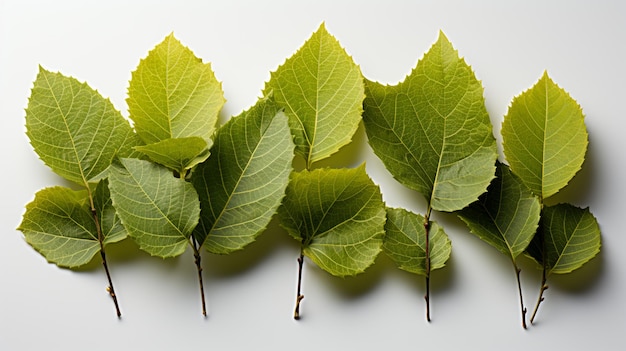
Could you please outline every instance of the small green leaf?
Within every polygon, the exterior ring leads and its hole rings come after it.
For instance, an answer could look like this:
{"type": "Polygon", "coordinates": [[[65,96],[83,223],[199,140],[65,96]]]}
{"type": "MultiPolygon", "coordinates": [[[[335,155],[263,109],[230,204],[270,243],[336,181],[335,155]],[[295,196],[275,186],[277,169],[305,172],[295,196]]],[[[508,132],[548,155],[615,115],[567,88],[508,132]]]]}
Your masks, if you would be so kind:
{"type": "Polygon", "coordinates": [[[104,179],[97,184],[94,194],[94,206],[96,210],[103,235],[105,244],[121,241],[127,237],[127,233],[120,220],[112,203],[109,188],[109,179],[104,179]]]}
{"type": "Polygon", "coordinates": [[[502,125],[502,130],[504,153],[512,171],[537,195],[544,199],[554,194],[566,185],[582,166],[588,142],[588,137],[581,108],[569,94],[553,82],[546,71],[539,81],[531,88],[513,100],[502,125]]]}
{"type": "Polygon", "coordinates": [[[294,146],[291,140],[287,118],[271,100],[263,99],[251,109],[230,120],[221,128],[216,135],[211,157],[194,171],[192,181],[199,195],[201,206],[200,222],[193,235],[210,252],[224,254],[241,249],[252,241],[262,232],[281,203],[289,178],[294,150],[294,146]]]}
{"type": "Polygon", "coordinates": [[[459,216],[470,228],[471,232],[513,260],[527,248],[535,234],[540,217],[541,204],[538,198],[514,175],[506,165],[499,163],[496,170],[496,177],[489,186],[487,192],[480,197],[478,201],[459,212],[459,216]]]}
{"type": "Polygon", "coordinates": [[[366,95],[363,118],[370,145],[389,171],[400,183],[421,193],[433,209],[441,211],[457,211],[475,201],[486,189],[494,175],[497,153],[490,120],[484,104],[483,88],[468,65],[458,55],[442,32],[438,40],[406,79],[397,85],[391,87],[366,80],[366,95]]]}
{"type": "Polygon", "coordinates": [[[265,96],[271,94],[279,105],[285,109],[296,146],[296,152],[305,159],[309,169],[311,164],[329,156],[351,141],[361,119],[364,90],[363,79],[359,68],[332,35],[328,33],[323,23],[318,30],[310,37],[300,49],[272,74],[265,88],[265,96]]]}
{"type": "Polygon", "coordinates": [[[559,204],[557,205],[544,207],[541,220],[540,229],[528,248],[528,252],[538,263],[546,268],[546,276],[552,273],[561,274],[568,273],[579,268],[585,263],[595,257],[600,250],[601,242],[600,229],[596,219],[590,212],[588,208],[582,209],[569,204],[559,204]]]}
{"type": "MultiPolygon", "coordinates": [[[[383,245],[383,249],[388,256],[397,264],[399,268],[412,273],[426,275],[426,231],[424,227],[424,216],[401,209],[387,208],[387,221],[385,225],[385,235],[383,245]]],[[[443,229],[435,222],[431,222],[429,243],[430,251],[430,270],[442,268],[450,257],[451,249],[451,243],[443,229]]]]}
{"type": "Polygon", "coordinates": [[[366,174],[364,165],[354,169],[319,169],[293,173],[291,181],[287,187],[286,196],[279,210],[280,223],[290,235],[301,242],[303,253],[324,270],[336,276],[354,275],[362,272],[373,263],[381,249],[385,218],[385,209],[380,190],[366,174]]]}
{"type": "Polygon", "coordinates": [[[121,159],[121,164],[114,164],[110,173],[110,184],[111,198],[121,220],[128,233],[139,245],[141,249],[153,255],[165,258],[177,256],[183,253],[189,243],[189,238],[198,221],[200,211],[199,206],[198,196],[191,184],[182,179],[175,178],[169,170],[163,167],[144,160],[132,159],[121,159]]]}
{"type": "Polygon", "coordinates": [[[26,120],[27,134],[35,151],[46,165],[61,176],[85,187],[110,166],[114,158],[119,155],[126,156],[132,153],[131,147],[137,142],[129,124],[113,106],[109,100],[104,98],[96,91],[72,78],[40,68],[38,75],[33,87],[26,112],[26,120]]]}
{"type": "Polygon", "coordinates": [[[143,146],[136,146],[136,150],[148,156],[152,161],[160,164],[182,174],[200,163],[204,162],[209,156],[209,148],[206,140],[200,137],[185,137],[187,138],[166,139],[162,141],[143,146]]]}
{"type": "Polygon", "coordinates": [[[58,186],[44,189],[37,192],[33,201],[26,206],[26,212],[18,229],[23,232],[26,240],[33,248],[39,252],[50,262],[65,267],[77,267],[89,263],[94,255],[100,251],[98,236],[94,220],[89,208],[87,191],[76,191],[63,187],[58,186]]]}
{"type": "Polygon", "coordinates": [[[127,101],[131,118],[134,122],[137,133],[146,145],[173,138],[180,138],[196,136],[209,140],[215,130],[219,112],[225,101],[220,84],[216,79],[209,63],[204,63],[174,37],[171,33],[144,58],[132,75],[129,88],[127,101]]]}

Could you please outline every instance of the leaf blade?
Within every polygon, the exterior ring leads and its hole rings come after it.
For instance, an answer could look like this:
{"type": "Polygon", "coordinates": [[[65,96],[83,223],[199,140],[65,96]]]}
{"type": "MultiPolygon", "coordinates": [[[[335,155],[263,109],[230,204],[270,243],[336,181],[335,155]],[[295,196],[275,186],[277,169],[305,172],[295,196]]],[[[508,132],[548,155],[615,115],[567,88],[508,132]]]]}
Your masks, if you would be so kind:
{"type": "Polygon", "coordinates": [[[359,68],[331,34],[326,29],[323,23],[316,32],[306,41],[302,47],[272,74],[264,89],[266,96],[271,95],[280,106],[284,108],[288,117],[296,148],[296,153],[302,156],[310,167],[312,163],[328,157],[350,142],[361,118],[364,95],[363,79],[359,68]]]}
{"type": "Polygon", "coordinates": [[[486,193],[481,196],[478,201],[472,204],[458,213],[459,217],[467,224],[471,232],[513,260],[526,250],[536,232],[540,218],[541,204],[539,200],[509,169],[506,165],[499,163],[496,170],[496,177],[490,185],[486,193]]]}
{"type": "Polygon", "coordinates": [[[204,162],[209,156],[209,146],[204,138],[197,137],[186,137],[182,138],[177,138],[165,139],[161,141],[147,145],[139,146],[135,147],[136,150],[147,156],[153,161],[181,174],[192,168],[200,163],[204,162]]]}
{"type": "Polygon", "coordinates": [[[502,130],[504,153],[514,173],[536,194],[543,198],[548,198],[565,186],[582,166],[588,142],[588,137],[581,108],[577,103],[565,90],[561,88],[545,72],[539,81],[531,88],[514,98],[502,124],[502,130]]]}
{"type": "Polygon", "coordinates": [[[211,157],[194,171],[192,181],[199,195],[201,206],[200,221],[194,232],[194,238],[211,253],[224,254],[241,249],[254,240],[264,229],[280,204],[289,179],[294,147],[290,134],[287,118],[271,100],[263,99],[252,108],[233,118],[222,127],[216,135],[211,157]]]}
{"type": "Polygon", "coordinates": [[[175,178],[170,171],[163,167],[144,160],[134,159],[121,159],[119,164],[114,164],[110,174],[110,184],[111,198],[121,220],[128,233],[139,245],[141,249],[152,255],[164,258],[177,256],[183,253],[189,243],[189,238],[198,221],[200,211],[198,197],[191,184],[181,179],[175,178]]]}
{"type": "Polygon", "coordinates": [[[319,169],[293,173],[291,181],[287,187],[285,200],[279,210],[279,217],[282,225],[290,235],[301,242],[303,253],[324,270],[336,276],[354,275],[362,272],[373,263],[381,249],[385,218],[385,212],[379,188],[371,180],[365,172],[365,167],[362,165],[355,169],[319,169]]]}
{"type": "Polygon", "coordinates": [[[133,143],[133,132],[129,124],[113,106],[110,101],[84,83],[80,83],[76,79],[48,71],[41,67],[33,87],[26,112],[26,132],[35,151],[46,165],[50,167],[53,171],[66,179],[81,185],[85,186],[109,167],[116,155],[127,155],[133,152],[130,148],[133,143]]]}
{"type": "Polygon", "coordinates": [[[370,145],[386,167],[399,182],[421,193],[433,209],[448,212],[461,209],[477,199],[486,189],[494,175],[497,153],[490,120],[484,104],[483,89],[471,69],[459,55],[441,32],[439,39],[418,63],[416,67],[404,81],[395,86],[387,86],[366,80],[366,95],[363,118],[370,145]]]}
{"type": "Polygon", "coordinates": [[[216,79],[209,63],[203,63],[191,50],[180,43],[171,33],[143,59],[132,75],[128,91],[127,101],[131,118],[135,123],[137,134],[147,145],[168,139],[196,136],[209,140],[215,130],[218,115],[225,101],[220,83],[216,79]]]}
{"type": "MultiPolygon", "coordinates": [[[[397,264],[400,269],[413,273],[423,275],[427,275],[426,250],[426,232],[424,226],[424,216],[410,212],[403,209],[387,208],[387,221],[385,225],[385,235],[383,243],[383,251],[397,264]]],[[[435,222],[431,222],[429,242],[430,269],[433,270],[444,267],[451,254],[451,242],[441,226],[435,222]]]]}

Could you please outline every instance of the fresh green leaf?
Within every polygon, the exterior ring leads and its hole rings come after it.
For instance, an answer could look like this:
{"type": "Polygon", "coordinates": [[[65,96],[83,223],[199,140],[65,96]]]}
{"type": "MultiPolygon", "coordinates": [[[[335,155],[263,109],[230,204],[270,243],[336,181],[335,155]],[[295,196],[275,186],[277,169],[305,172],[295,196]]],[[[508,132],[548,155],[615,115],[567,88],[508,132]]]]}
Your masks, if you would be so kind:
{"type": "MultiPolygon", "coordinates": [[[[383,251],[396,262],[400,269],[417,274],[426,275],[426,231],[424,225],[425,221],[424,216],[401,209],[387,208],[387,221],[385,225],[385,235],[383,243],[383,251]]],[[[435,222],[430,222],[430,236],[429,240],[430,256],[430,270],[442,268],[450,257],[451,249],[451,243],[443,229],[435,222]]]]}
{"type": "Polygon", "coordinates": [[[97,184],[94,194],[94,207],[98,216],[98,220],[100,224],[105,244],[121,241],[127,237],[127,233],[120,220],[113,206],[108,185],[109,185],[109,179],[104,179],[97,184]]]}
{"type": "Polygon", "coordinates": [[[502,130],[504,153],[512,170],[534,193],[542,198],[548,198],[566,185],[582,166],[588,142],[588,137],[581,108],[569,94],[553,82],[546,71],[539,81],[531,88],[513,100],[502,126],[502,130]]]}
{"type": "Polygon", "coordinates": [[[385,218],[385,209],[380,190],[366,174],[364,164],[355,169],[318,169],[293,173],[291,181],[287,187],[285,200],[279,210],[281,224],[293,237],[301,242],[303,253],[324,270],[336,276],[354,275],[363,271],[372,264],[381,249],[385,218]]]}
{"type": "Polygon", "coordinates": [[[184,138],[166,139],[165,140],[148,145],[136,147],[136,150],[148,156],[152,161],[160,164],[182,174],[200,163],[204,162],[209,157],[209,148],[206,140],[200,137],[188,137],[184,138]]]}
{"type": "MultiPolygon", "coordinates": [[[[94,255],[100,251],[100,245],[94,220],[89,207],[87,191],[76,191],[63,187],[57,186],[43,189],[37,192],[33,201],[26,206],[26,210],[22,222],[18,228],[24,235],[27,242],[50,262],[65,267],[77,267],[89,263],[94,255]]],[[[119,235],[115,234],[110,237],[115,241],[119,239],[119,235]]]]}
{"type": "Polygon", "coordinates": [[[104,99],[98,92],[72,78],[48,71],[40,67],[38,75],[33,87],[26,112],[26,120],[27,134],[35,151],[46,165],[62,177],[86,187],[97,176],[107,169],[115,157],[130,155],[136,140],[129,124],[113,106],[108,99],[104,99]]]}
{"type": "Polygon", "coordinates": [[[189,243],[189,238],[198,221],[200,210],[198,196],[192,185],[183,179],[175,178],[169,170],[163,167],[144,160],[134,159],[121,159],[120,164],[114,164],[110,173],[110,184],[111,198],[121,220],[128,233],[139,245],[141,249],[155,256],[164,257],[170,257],[177,256],[183,253],[189,243]]]}
{"type": "Polygon", "coordinates": [[[241,249],[252,241],[262,232],[281,203],[289,178],[294,150],[294,146],[291,140],[287,118],[271,100],[263,99],[251,109],[230,120],[221,128],[216,135],[211,157],[194,171],[192,181],[199,195],[201,207],[200,221],[193,235],[210,252],[224,254],[241,249]]]}
{"type": "Polygon", "coordinates": [[[129,88],[127,101],[131,118],[134,122],[137,133],[146,144],[156,143],[167,139],[197,136],[209,140],[215,130],[219,112],[225,102],[220,84],[216,79],[209,63],[204,63],[189,49],[181,44],[171,33],[144,58],[132,75],[129,88]]]}
{"type": "Polygon", "coordinates": [[[600,250],[601,242],[600,229],[596,219],[591,213],[588,208],[582,209],[569,204],[557,204],[559,205],[543,207],[540,229],[528,248],[528,252],[538,263],[546,268],[546,275],[553,273],[559,274],[568,273],[579,268],[585,263],[595,257],[600,250]]]}
{"type": "Polygon", "coordinates": [[[313,163],[329,156],[351,141],[361,119],[364,92],[363,79],[359,68],[332,35],[328,33],[323,23],[318,30],[310,37],[300,49],[272,74],[270,81],[266,84],[265,91],[267,97],[271,93],[278,105],[285,109],[296,146],[296,152],[306,160],[308,169],[313,163]]]}
{"type": "Polygon", "coordinates": [[[497,153],[490,120],[484,104],[483,88],[468,65],[458,55],[446,37],[441,33],[438,40],[404,81],[394,86],[387,86],[366,80],[366,95],[363,118],[370,145],[389,171],[401,183],[422,193],[434,210],[451,211],[460,210],[477,199],[486,189],[494,175],[497,153]]]}
{"type": "Polygon", "coordinates": [[[489,186],[487,192],[480,197],[478,201],[459,212],[459,216],[470,228],[471,232],[513,260],[527,248],[535,234],[540,217],[541,204],[539,200],[510,170],[506,165],[499,163],[496,169],[496,177],[489,186]]]}

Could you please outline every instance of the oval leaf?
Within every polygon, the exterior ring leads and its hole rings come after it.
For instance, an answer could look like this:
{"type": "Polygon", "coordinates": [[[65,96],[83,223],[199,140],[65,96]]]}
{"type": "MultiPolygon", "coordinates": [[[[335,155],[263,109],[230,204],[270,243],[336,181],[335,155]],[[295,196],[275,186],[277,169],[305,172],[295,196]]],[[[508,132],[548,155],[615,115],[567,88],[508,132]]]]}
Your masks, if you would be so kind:
{"type": "Polygon", "coordinates": [[[153,161],[169,168],[183,175],[188,170],[206,160],[209,155],[208,145],[205,139],[198,137],[187,137],[185,138],[166,139],[162,141],[143,146],[136,146],[136,150],[146,155],[153,161]]]}
{"type": "Polygon", "coordinates": [[[113,106],[109,100],[104,98],[96,91],[72,78],[48,71],[40,67],[38,75],[33,87],[26,112],[26,132],[35,151],[46,165],[59,175],[71,181],[85,186],[109,167],[114,157],[130,155],[132,146],[136,145],[133,132],[129,124],[113,106]]]}
{"type": "Polygon", "coordinates": [[[504,153],[512,171],[536,194],[543,198],[548,198],[563,188],[580,169],[584,159],[588,142],[588,137],[581,108],[569,94],[553,82],[546,71],[539,81],[531,88],[513,100],[502,125],[502,132],[504,153]]]}
{"type": "MultiPolygon", "coordinates": [[[[424,226],[424,216],[401,209],[387,208],[387,221],[385,225],[385,235],[383,245],[383,249],[387,255],[395,261],[399,268],[412,273],[426,275],[426,232],[424,226]]],[[[430,246],[430,269],[432,270],[444,267],[451,254],[451,243],[448,237],[442,228],[435,222],[431,222],[430,227],[429,248],[430,246]]]]}
{"type": "Polygon", "coordinates": [[[174,37],[171,33],[144,58],[132,75],[128,91],[127,101],[131,118],[134,122],[137,133],[147,145],[168,139],[196,136],[209,140],[215,130],[219,112],[225,101],[220,84],[216,79],[209,63],[204,63],[174,37]]]}
{"type": "Polygon", "coordinates": [[[191,184],[173,176],[171,171],[163,167],[144,160],[132,159],[121,159],[121,164],[114,164],[110,173],[110,184],[111,198],[121,220],[128,233],[139,245],[141,249],[153,255],[165,258],[179,255],[184,252],[189,242],[189,238],[198,221],[200,211],[199,206],[198,196],[191,184]]]}
{"type": "Polygon", "coordinates": [[[363,271],[372,264],[381,249],[385,218],[385,211],[380,190],[365,173],[365,168],[363,165],[355,169],[320,169],[293,173],[291,181],[287,187],[285,200],[279,210],[281,224],[289,234],[301,242],[303,253],[324,270],[336,276],[354,275],[363,271]]]}
{"type": "Polygon", "coordinates": [[[483,88],[468,65],[462,60],[442,32],[438,40],[402,83],[395,86],[387,86],[367,81],[363,118],[370,145],[392,175],[402,184],[423,194],[432,208],[441,211],[453,211],[461,209],[477,199],[486,189],[494,175],[497,153],[490,120],[484,104],[483,88]]]}
{"type": "Polygon", "coordinates": [[[265,91],[267,97],[270,93],[279,105],[285,109],[296,146],[296,152],[305,159],[309,168],[312,163],[326,158],[351,141],[361,119],[364,92],[363,79],[359,68],[334,37],[328,33],[323,23],[318,30],[305,43],[300,49],[272,74],[270,81],[266,84],[265,91]]]}
{"type": "Polygon", "coordinates": [[[216,135],[211,157],[194,171],[192,181],[198,193],[201,206],[200,222],[193,235],[210,252],[224,254],[241,249],[255,239],[265,228],[281,202],[289,179],[294,149],[290,134],[287,118],[271,100],[261,100],[253,108],[230,120],[221,128],[216,135]]]}
{"type": "Polygon", "coordinates": [[[540,229],[528,248],[528,252],[540,265],[545,266],[547,275],[554,273],[560,274],[567,273],[579,268],[585,263],[595,257],[600,250],[601,242],[600,229],[596,219],[591,213],[588,208],[582,209],[569,204],[559,204],[554,206],[544,207],[542,215],[540,229]]]}
{"type": "Polygon", "coordinates": [[[89,263],[94,255],[100,251],[100,246],[96,226],[88,205],[88,196],[86,191],[76,191],[63,187],[58,186],[44,189],[37,192],[34,200],[26,206],[26,211],[18,230],[22,231],[27,242],[50,262],[65,267],[77,267],[89,263]]]}
{"type": "Polygon", "coordinates": [[[487,192],[481,196],[479,200],[460,212],[459,216],[468,226],[471,232],[513,260],[520,254],[524,252],[534,236],[539,222],[541,206],[539,199],[512,173],[506,165],[498,163],[496,171],[496,177],[489,186],[487,192]]]}

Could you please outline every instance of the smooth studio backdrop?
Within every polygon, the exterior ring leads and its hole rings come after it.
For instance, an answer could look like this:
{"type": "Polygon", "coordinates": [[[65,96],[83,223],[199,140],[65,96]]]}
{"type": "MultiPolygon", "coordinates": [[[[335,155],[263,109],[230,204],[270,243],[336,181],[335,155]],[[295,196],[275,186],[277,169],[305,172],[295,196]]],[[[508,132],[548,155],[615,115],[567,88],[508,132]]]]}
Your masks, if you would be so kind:
{"type": "MultiPolygon", "coordinates": [[[[0,243],[0,350],[249,350],[253,349],[306,350],[421,350],[481,348],[487,350],[573,349],[624,350],[626,325],[626,237],[624,230],[626,187],[626,108],[626,3],[618,1],[115,1],[0,1],[0,140],[2,153],[0,243]],[[124,317],[119,321],[105,289],[107,282],[98,259],[83,269],[72,271],[52,265],[30,247],[16,229],[27,204],[42,187],[67,184],[47,168],[35,155],[24,132],[24,112],[39,65],[89,83],[127,116],[126,91],[131,72],[155,45],[171,32],[202,59],[211,62],[228,100],[221,114],[222,122],[253,105],[272,72],[300,47],[323,21],[369,79],[394,84],[402,80],[443,31],[483,83],[486,103],[498,140],[502,119],[512,98],[533,85],[545,71],[579,103],[585,113],[590,142],[584,167],[557,199],[592,209],[602,229],[602,253],[574,274],[552,277],[535,326],[522,330],[514,272],[507,258],[469,233],[455,215],[435,213],[433,218],[443,224],[453,243],[452,257],[445,269],[432,272],[432,323],[424,321],[424,278],[398,270],[383,253],[363,275],[344,279],[332,277],[307,260],[304,268],[302,321],[292,320],[296,289],[298,244],[275,223],[249,247],[226,257],[204,254],[204,276],[209,318],[202,318],[192,253],[164,261],[141,252],[130,240],[108,247],[109,263],[124,317]]],[[[388,205],[423,212],[426,206],[422,197],[395,182],[370,150],[362,127],[351,144],[325,165],[354,167],[364,162],[388,205]]],[[[540,272],[526,259],[521,260],[525,303],[532,309],[539,290],[540,272]]]]}

